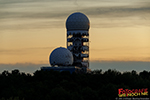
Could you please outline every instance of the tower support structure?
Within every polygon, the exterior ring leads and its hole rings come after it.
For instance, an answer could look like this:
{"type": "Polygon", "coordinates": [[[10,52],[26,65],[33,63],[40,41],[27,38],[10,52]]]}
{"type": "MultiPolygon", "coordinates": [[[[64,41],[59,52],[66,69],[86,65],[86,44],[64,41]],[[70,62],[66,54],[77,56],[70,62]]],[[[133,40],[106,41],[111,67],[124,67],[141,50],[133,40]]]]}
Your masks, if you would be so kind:
{"type": "Polygon", "coordinates": [[[77,30],[79,31],[67,31],[67,46],[68,50],[70,50],[72,52],[74,59],[73,65],[75,66],[84,67],[88,68],[89,66],[89,35],[88,31],[81,31],[77,30]]]}

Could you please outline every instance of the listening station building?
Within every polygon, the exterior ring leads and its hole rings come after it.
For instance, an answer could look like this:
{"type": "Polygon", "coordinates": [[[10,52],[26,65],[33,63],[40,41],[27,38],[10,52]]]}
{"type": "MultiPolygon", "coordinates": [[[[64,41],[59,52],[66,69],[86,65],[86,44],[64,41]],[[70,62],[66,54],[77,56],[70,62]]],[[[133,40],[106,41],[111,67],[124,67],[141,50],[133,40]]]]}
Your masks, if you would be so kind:
{"type": "Polygon", "coordinates": [[[61,47],[54,49],[50,55],[49,60],[51,67],[42,67],[41,70],[47,70],[64,71],[70,71],[71,73],[74,72],[86,72],[90,71],[89,66],[89,31],[90,23],[88,18],[85,14],[78,12],[72,14],[67,18],[66,22],[67,36],[66,34],[67,40],[67,48],[61,47]]]}

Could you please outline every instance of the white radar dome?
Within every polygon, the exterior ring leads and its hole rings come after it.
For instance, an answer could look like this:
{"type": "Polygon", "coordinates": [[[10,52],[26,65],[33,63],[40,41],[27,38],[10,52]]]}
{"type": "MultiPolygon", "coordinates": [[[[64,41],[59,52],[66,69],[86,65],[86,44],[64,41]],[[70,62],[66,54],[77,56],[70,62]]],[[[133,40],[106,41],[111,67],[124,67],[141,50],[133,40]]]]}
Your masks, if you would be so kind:
{"type": "Polygon", "coordinates": [[[56,65],[61,66],[66,66],[74,64],[73,63],[73,56],[71,52],[67,49],[63,47],[59,47],[59,48],[54,49],[50,55],[49,60],[51,65],[54,66],[56,65]]]}
{"type": "Polygon", "coordinates": [[[88,31],[90,26],[90,23],[88,18],[85,14],[78,12],[72,14],[67,18],[66,25],[67,31],[81,30],[88,31]]]}

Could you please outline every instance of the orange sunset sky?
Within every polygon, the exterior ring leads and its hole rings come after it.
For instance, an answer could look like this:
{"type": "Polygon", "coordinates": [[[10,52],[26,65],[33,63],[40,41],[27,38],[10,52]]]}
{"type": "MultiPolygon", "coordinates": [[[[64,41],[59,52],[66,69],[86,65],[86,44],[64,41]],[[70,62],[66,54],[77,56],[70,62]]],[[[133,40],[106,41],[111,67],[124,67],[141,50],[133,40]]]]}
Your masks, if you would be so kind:
{"type": "Polygon", "coordinates": [[[135,61],[150,62],[150,0],[41,0],[0,0],[0,64],[11,64],[22,63],[45,64],[49,64],[49,56],[51,51],[57,47],[61,46],[66,48],[66,32],[65,23],[68,16],[72,13],[77,12],[81,12],[87,15],[90,21],[90,28],[89,32],[90,44],[90,61],[135,61]]]}

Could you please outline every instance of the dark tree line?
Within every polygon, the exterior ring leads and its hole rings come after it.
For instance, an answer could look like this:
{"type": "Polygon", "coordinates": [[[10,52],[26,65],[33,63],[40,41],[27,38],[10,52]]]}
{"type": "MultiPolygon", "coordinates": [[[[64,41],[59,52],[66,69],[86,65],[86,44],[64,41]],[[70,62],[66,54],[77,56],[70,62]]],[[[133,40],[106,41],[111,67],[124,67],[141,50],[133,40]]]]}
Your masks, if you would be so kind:
{"type": "Polygon", "coordinates": [[[140,72],[138,75],[136,71],[122,73],[115,70],[111,70],[109,69],[108,71],[102,72],[102,70],[96,70],[86,74],[78,74],[74,73],[70,74],[70,72],[45,71],[36,71],[33,75],[29,74],[26,74],[22,72],[19,72],[19,70],[14,70],[11,72],[5,71],[0,74],[0,100],[115,100],[116,97],[118,97],[118,90],[119,88],[130,89],[134,89],[149,88],[150,90],[150,72],[146,71],[140,72]]]}

